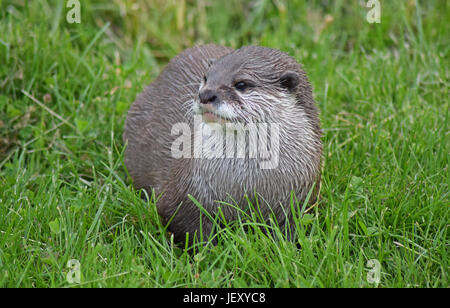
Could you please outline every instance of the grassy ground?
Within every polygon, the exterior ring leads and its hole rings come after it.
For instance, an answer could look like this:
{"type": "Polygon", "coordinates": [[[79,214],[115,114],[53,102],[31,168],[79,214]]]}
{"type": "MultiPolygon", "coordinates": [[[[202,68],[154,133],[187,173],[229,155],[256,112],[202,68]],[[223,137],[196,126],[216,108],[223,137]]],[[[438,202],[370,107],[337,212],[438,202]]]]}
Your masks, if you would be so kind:
{"type": "Polygon", "coordinates": [[[66,278],[72,272],[67,262],[72,259],[80,261],[81,285],[92,287],[256,287],[375,287],[367,279],[370,259],[379,260],[381,267],[380,287],[448,287],[449,161],[449,27],[450,13],[448,1],[381,1],[381,24],[371,24],[366,21],[368,10],[357,1],[249,1],[81,1],[81,24],[71,24],[66,21],[65,1],[0,1],[0,287],[72,287],[66,278]],[[137,93],[159,73],[168,60],[186,47],[208,41],[237,47],[248,44],[271,46],[287,52],[303,63],[314,87],[324,130],[324,167],[320,205],[298,219],[297,241],[301,246],[262,234],[256,228],[244,233],[242,222],[236,229],[224,231],[217,246],[200,247],[193,256],[172,243],[158,220],[153,203],[142,201],[127,178],[123,163],[121,135],[127,110],[137,93]]]}

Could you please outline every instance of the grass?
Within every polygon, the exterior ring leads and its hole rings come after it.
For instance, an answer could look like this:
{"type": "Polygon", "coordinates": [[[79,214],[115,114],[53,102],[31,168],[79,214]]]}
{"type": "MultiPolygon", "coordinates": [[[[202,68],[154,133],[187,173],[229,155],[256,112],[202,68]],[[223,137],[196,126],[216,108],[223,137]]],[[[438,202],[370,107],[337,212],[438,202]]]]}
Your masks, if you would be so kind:
{"type": "Polygon", "coordinates": [[[70,287],[68,260],[80,260],[82,287],[448,287],[449,163],[449,26],[450,12],[448,1],[381,1],[381,24],[370,24],[365,20],[368,10],[356,1],[197,1],[81,1],[81,24],[68,24],[65,1],[0,1],[0,287],[70,287]],[[234,47],[251,44],[270,46],[287,52],[303,63],[313,85],[324,131],[324,165],[320,204],[297,220],[297,243],[286,242],[276,233],[267,237],[255,226],[255,220],[239,222],[235,228],[223,230],[218,245],[199,246],[193,255],[186,252],[183,245],[174,245],[157,218],[154,201],[144,202],[132,188],[123,164],[122,132],[127,110],[137,94],[157,76],[168,60],[186,47],[209,41],[234,47]],[[367,282],[368,262],[373,258],[381,264],[381,279],[378,285],[367,282]]]}

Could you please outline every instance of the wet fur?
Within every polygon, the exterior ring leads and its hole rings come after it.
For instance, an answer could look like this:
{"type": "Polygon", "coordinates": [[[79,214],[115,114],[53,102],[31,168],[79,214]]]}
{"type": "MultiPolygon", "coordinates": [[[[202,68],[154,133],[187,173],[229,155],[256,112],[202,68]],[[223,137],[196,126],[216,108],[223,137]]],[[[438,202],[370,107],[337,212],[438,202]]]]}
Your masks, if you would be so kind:
{"type": "MultiPolygon", "coordinates": [[[[212,224],[189,198],[188,194],[194,196],[213,217],[220,206],[227,220],[236,219],[237,211],[216,201],[236,202],[242,208],[247,207],[246,194],[253,202],[255,193],[260,195],[259,201],[263,217],[267,219],[270,213],[275,213],[281,226],[291,219],[290,202],[291,190],[299,201],[304,200],[312,185],[320,181],[320,165],[322,150],[320,125],[311,87],[301,67],[292,57],[275,49],[253,46],[244,47],[237,50],[215,45],[206,45],[190,48],[173,58],[161,74],[139,95],[129,110],[125,125],[124,140],[127,144],[125,155],[125,163],[136,188],[151,192],[152,188],[162,196],[157,205],[158,212],[167,223],[171,219],[169,230],[174,233],[176,241],[184,241],[186,231],[192,236],[200,231],[200,218],[204,237],[210,235],[212,224]],[[209,159],[193,158],[174,159],[171,154],[171,146],[176,136],[171,135],[172,126],[176,123],[188,122],[193,133],[193,117],[199,104],[198,92],[204,86],[212,87],[220,93],[221,100],[227,104],[227,112],[237,117],[231,121],[239,123],[260,122],[280,123],[280,148],[278,169],[260,169],[257,159],[220,158],[209,159]],[[241,94],[230,87],[240,75],[252,78],[258,85],[250,91],[241,94]],[[279,78],[286,70],[298,74],[299,82],[295,89],[287,89],[279,78]]],[[[312,203],[316,197],[313,193],[312,203]]]]}

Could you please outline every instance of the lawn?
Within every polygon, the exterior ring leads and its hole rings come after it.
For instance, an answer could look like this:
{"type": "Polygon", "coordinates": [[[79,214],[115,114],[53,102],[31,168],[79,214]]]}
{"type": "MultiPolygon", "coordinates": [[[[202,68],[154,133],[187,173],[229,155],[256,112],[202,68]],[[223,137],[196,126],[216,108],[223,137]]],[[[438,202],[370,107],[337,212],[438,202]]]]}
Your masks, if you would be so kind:
{"type": "Polygon", "coordinates": [[[0,0],[0,287],[414,287],[449,287],[449,155],[450,151],[448,88],[449,84],[450,9],[447,1],[381,1],[381,23],[368,23],[367,15],[371,9],[361,5],[368,1],[245,1],[81,0],[80,23],[70,23],[71,12],[64,1],[0,0]],[[285,51],[302,63],[312,83],[324,133],[324,161],[320,203],[297,218],[295,242],[284,241],[276,232],[266,236],[251,218],[223,231],[216,246],[207,243],[187,252],[184,244],[175,244],[158,218],[153,198],[147,202],[133,188],[123,163],[122,133],[127,110],[139,92],[157,76],[171,58],[187,47],[212,42],[237,48],[251,44],[269,46],[285,51]],[[379,282],[373,281],[379,268],[379,282]]]}

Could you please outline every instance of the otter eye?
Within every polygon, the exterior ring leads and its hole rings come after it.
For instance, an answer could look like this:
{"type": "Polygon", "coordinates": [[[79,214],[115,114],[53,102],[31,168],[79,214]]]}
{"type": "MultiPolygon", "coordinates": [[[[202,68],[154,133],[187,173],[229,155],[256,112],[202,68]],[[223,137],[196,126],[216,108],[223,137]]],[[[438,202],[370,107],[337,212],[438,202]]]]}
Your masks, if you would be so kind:
{"type": "Polygon", "coordinates": [[[204,75],[203,78],[204,83],[208,82],[207,81],[206,75],[204,75]]]}
{"type": "Polygon", "coordinates": [[[235,84],[234,86],[237,90],[242,91],[243,91],[248,88],[249,84],[245,83],[247,82],[241,81],[236,83],[235,84]]]}

